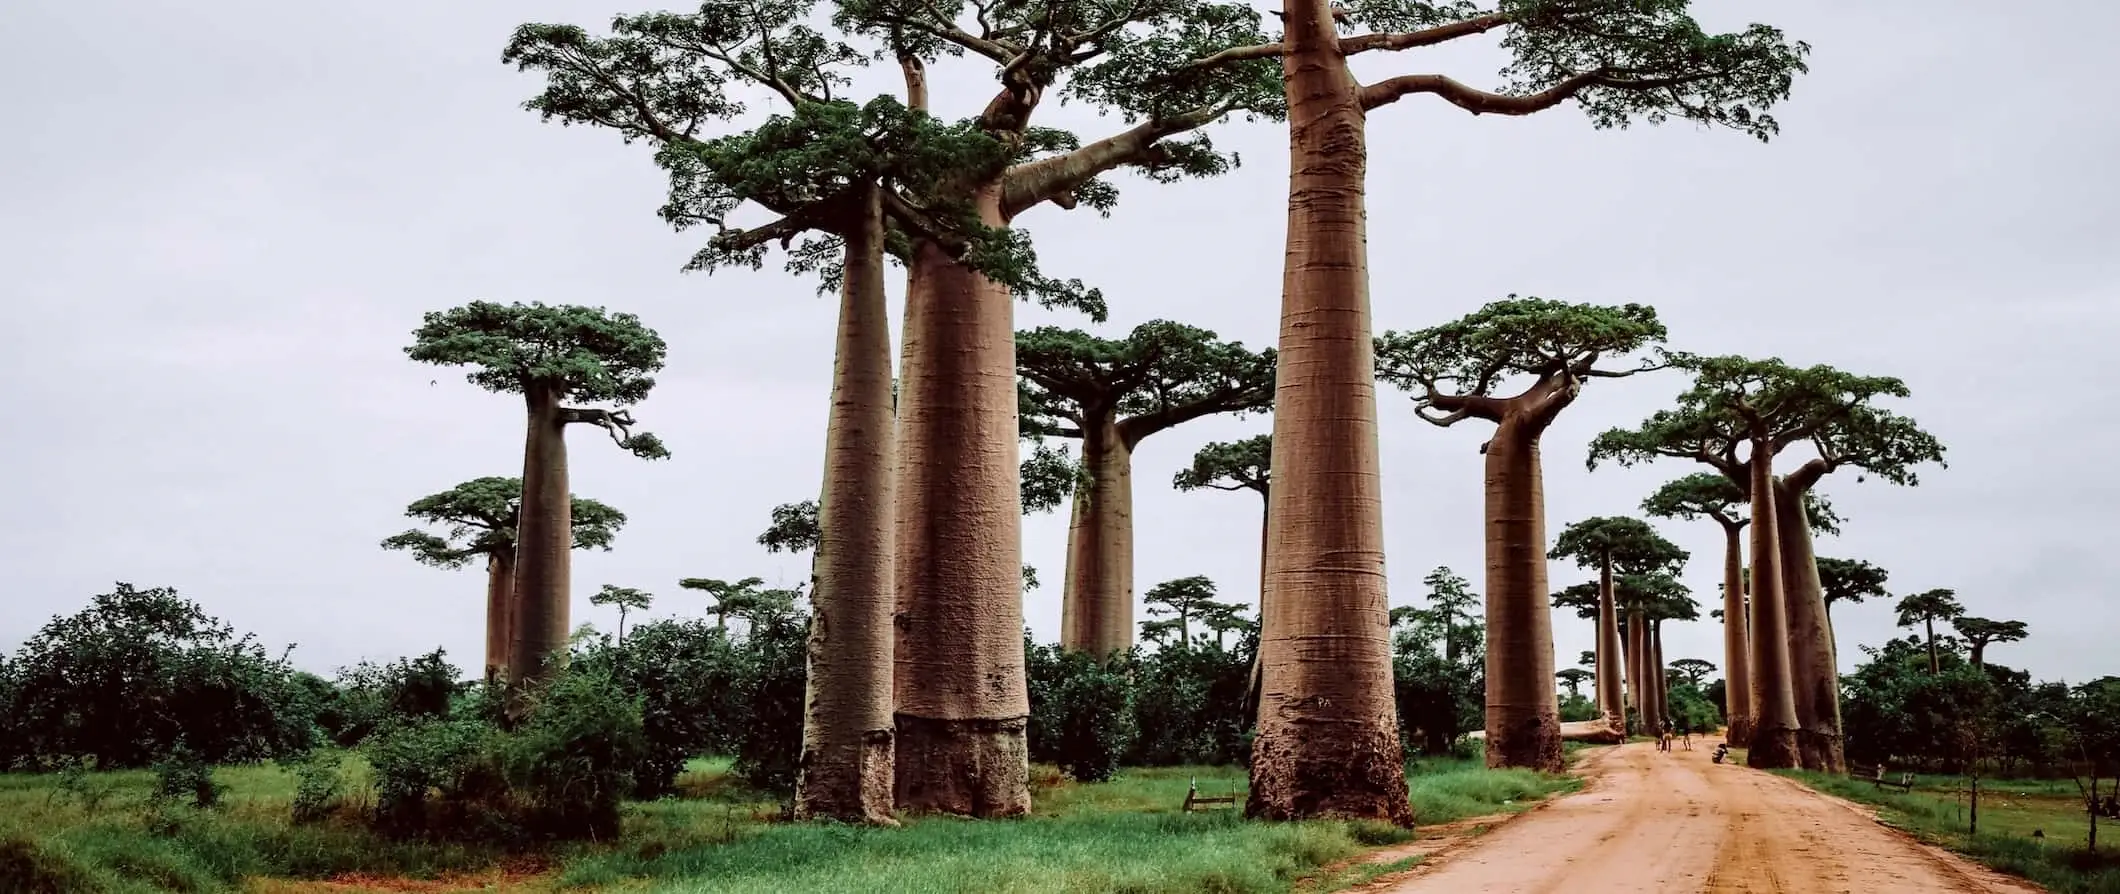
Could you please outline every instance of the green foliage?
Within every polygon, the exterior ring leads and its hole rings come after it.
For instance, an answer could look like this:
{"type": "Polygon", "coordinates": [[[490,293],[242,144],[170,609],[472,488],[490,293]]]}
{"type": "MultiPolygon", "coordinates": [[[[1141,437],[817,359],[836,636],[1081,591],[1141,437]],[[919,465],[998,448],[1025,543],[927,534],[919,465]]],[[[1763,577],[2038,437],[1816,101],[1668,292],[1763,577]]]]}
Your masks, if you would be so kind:
{"type": "Polygon", "coordinates": [[[156,803],[173,804],[188,799],[190,806],[200,809],[208,809],[218,805],[226,788],[215,781],[212,765],[200,759],[198,755],[180,745],[168,756],[154,766],[155,782],[154,799],[156,803]]]}
{"type": "Polygon", "coordinates": [[[1423,579],[1429,590],[1427,608],[1404,606],[1393,609],[1394,643],[1394,689],[1402,740],[1408,750],[1433,755],[1448,754],[1463,733],[1484,724],[1484,628],[1481,598],[1470,590],[1468,582],[1447,567],[1438,567],[1423,579]]]}
{"type": "Polygon", "coordinates": [[[737,775],[756,788],[792,799],[800,761],[806,692],[808,616],[790,610],[785,614],[756,615],[746,641],[752,664],[739,682],[738,696],[748,709],[736,738],[734,769],[737,775]]]}
{"type": "Polygon", "coordinates": [[[653,603],[653,595],[636,588],[625,588],[605,583],[599,591],[590,597],[591,604],[601,606],[612,606],[617,608],[620,614],[619,629],[620,640],[624,639],[626,618],[630,612],[647,610],[653,603]]]}
{"type": "Polygon", "coordinates": [[[1174,642],[1180,649],[1195,646],[1193,622],[1200,622],[1202,628],[1215,631],[1218,643],[1228,631],[1246,629],[1247,623],[1241,617],[1243,605],[1215,601],[1216,589],[1211,579],[1197,575],[1158,583],[1144,594],[1143,601],[1147,614],[1164,619],[1141,622],[1144,640],[1159,641],[1173,633],[1177,634],[1174,642]]]}
{"type": "Polygon", "coordinates": [[[791,553],[814,552],[821,543],[821,527],[819,519],[819,503],[813,499],[783,504],[772,507],[770,525],[757,539],[758,543],[772,553],[787,552],[791,553]]]}
{"type": "Polygon", "coordinates": [[[1027,672],[1032,678],[1031,749],[1034,760],[1054,763],[1072,778],[1082,782],[1101,782],[1112,778],[1134,744],[1136,733],[1130,661],[1122,655],[1105,662],[1085,653],[1027,644],[1027,672]]]}
{"type": "MultiPolygon", "coordinates": [[[[1714,518],[1726,525],[1742,527],[1750,522],[1748,487],[1721,473],[1692,473],[1665,484],[1640,504],[1644,513],[1652,517],[1692,520],[1704,517],[1714,518]]],[[[1814,490],[1808,490],[1803,494],[1808,523],[1813,533],[1838,534],[1843,521],[1827,498],[1814,490]]],[[[1821,563],[1840,560],[1819,559],[1821,563]]]]}
{"type": "Polygon", "coordinates": [[[1031,452],[1021,462],[1019,471],[1022,509],[1025,514],[1050,511],[1066,503],[1086,472],[1065,446],[1054,446],[1039,441],[1033,443],[1031,452]]]}
{"type": "Polygon", "coordinates": [[[1886,598],[1888,594],[1884,587],[1889,576],[1887,571],[1866,561],[1817,556],[1815,562],[1827,606],[1844,602],[1852,604],[1860,603],[1869,598],[1886,598]]]}
{"type": "Polygon", "coordinates": [[[1910,467],[1924,461],[1942,462],[1943,447],[1908,419],[1871,405],[1877,399],[1909,396],[1907,386],[1898,378],[1855,375],[1822,364],[1798,369],[1774,357],[1762,360],[1736,356],[1673,355],[1671,365],[1692,374],[1693,384],[1677,397],[1674,408],[1657,411],[1635,429],[1611,429],[1593,440],[1586,464],[1592,469],[1607,460],[1627,467],[1659,457],[1675,457],[1706,463],[1742,487],[1749,486],[1744,465],[1736,461],[1739,445],[1762,439],[1774,454],[1796,443],[1809,442],[1819,451],[1820,472],[1829,472],[1841,466],[1854,466],[1898,485],[1918,483],[1910,467]]]}
{"type": "Polygon", "coordinates": [[[1632,354],[1664,340],[1665,330],[1652,308],[1637,304],[1609,307],[1511,295],[1453,322],[1413,332],[1386,332],[1375,338],[1376,377],[1410,392],[1424,418],[1443,425],[1448,416],[1428,416],[1442,397],[1503,397],[1498,391],[1513,377],[1529,375],[1539,380],[1531,389],[1562,382],[1572,389],[1589,376],[1611,377],[1658,368],[1653,360],[1619,371],[1598,366],[1600,361],[1632,354]]]}
{"type": "Polygon", "coordinates": [[[1696,733],[1705,733],[1718,727],[1723,721],[1722,712],[1710,698],[1690,679],[1672,684],[1669,688],[1666,695],[1669,706],[1670,718],[1680,729],[1696,733]]]}
{"type": "Polygon", "coordinates": [[[1691,658],[1682,658],[1670,662],[1670,668],[1684,676],[1687,683],[1695,687],[1700,687],[1707,676],[1717,670],[1716,664],[1703,659],[1691,658]]]}
{"type": "Polygon", "coordinates": [[[1272,348],[1253,353],[1239,342],[1221,342],[1213,332],[1166,321],[1154,321],[1135,327],[1125,339],[1106,339],[1076,330],[1044,327],[1016,333],[1019,381],[1019,427],[1035,446],[1022,468],[1026,512],[1054,508],[1079,483],[1081,471],[1063,448],[1054,451],[1043,443],[1044,438],[1082,438],[1095,427],[1113,425],[1121,445],[1128,449],[1149,435],[1207,415],[1264,412],[1272,403],[1275,363],[1272,348]]]}
{"type": "MultiPolygon", "coordinates": [[[[415,529],[384,539],[381,544],[384,549],[408,551],[422,564],[449,569],[462,568],[476,557],[511,554],[515,548],[522,487],[521,478],[488,476],[461,483],[450,490],[420,498],[408,506],[405,514],[426,524],[443,527],[446,534],[439,536],[415,529]]],[[[627,522],[624,514],[595,500],[571,496],[571,522],[575,549],[609,549],[617,531],[627,522]]]]}
{"type": "Polygon", "coordinates": [[[285,766],[296,775],[296,788],[290,803],[292,821],[298,824],[318,822],[330,815],[340,807],[345,784],[345,777],[342,771],[344,761],[342,752],[315,751],[296,760],[285,762],[285,766]]]}
{"type": "Polygon", "coordinates": [[[1265,495],[1269,491],[1272,447],[1272,434],[1264,434],[1234,442],[1211,442],[1196,452],[1191,466],[1178,472],[1173,479],[1173,487],[1184,492],[1206,488],[1222,490],[1250,489],[1265,495]]]}
{"type": "Polygon", "coordinates": [[[1571,697],[1579,697],[1582,686],[1590,684],[1594,681],[1595,674],[1592,670],[1574,667],[1569,667],[1556,671],[1556,678],[1567,691],[1571,697]]]}
{"type": "Polygon", "coordinates": [[[475,301],[457,308],[425,314],[406,353],[415,361],[440,365],[476,367],[466,378],[477,386],[498,393],[525,394],[537,388],[554,389],[563,400],[605,401],[624,408],[644,400],[655,384],[651,375],[662,368],[667,350],[662,338],[631,314],[610,312],[602,308],[475,301]]]}
{"type": "Polygon", "coordinates": [[[1572,559],[1585,568],[1597,570],[1609,561],[1616,573],[1638,575],[1662,572],[1675,573],[1681,569],[1691,555],[1664,538],[1648,523],[1629,517],[1592,517],[1569,525],[1560,533],[1548,557],[1554,559],[1572,559]]]}
{"type": "Polygon", "coordinates": [[[456,697],[466,690],[459,670],[447,661],[445,650],[439,649],[415,658],[402,658],[380,665],[365,661],[341,670],[330,694],[322,701],[318,715],[318,727],[340,747],[354,747],[383,726],[449,716],[456,697]]]}
{"type": "Polygon", "coordinates": [[[171,757],[180,746],[209,764],[252,762],[307,750],[315,733],[315,706],[284,657],[273,659],[248,635],[242,636],[169,588],[139,589],[121,581],[75,615],[55,617],[30,637],[0,671],[0,717],[6,717],[7,735],[0,739],[0,767],[28,768],[90,758],[101,769],[144,767],[171,757]]]}
{"type": "Polygon", "coordinates": [[[1998,642],[2014,642],[2024,640],[2028,635],[2027,625],[2023,621],[1989,619],[1975,616],[1963,615],[1950,620],[1958,634],[1969,646],[1974,664],[1980,664],[1988,646],[1998,642]]]}
{"type": "Polygon", "coordinates": [[[736,639],[715,625],[692,620],[666,620],[641,624],[620,644],[600,639],[585,644],[574,652],[569,667],[610,676],[625,693],[640,700],[645,751],[632,773],[637,796],[652,799],[671,794],[687,759],[703,754],[735,754],[753,712],[749,696],[760,688],[746,682],[759,672],[759,664],[747,640],[736,639]]]}
{"type": "Polygon", "coordinates": [[[1938,588],[1904,596],[1895,605],[1896,624],[1902,627],[1916,627],[1939,621],[1947,621],[1963,616],[1965,610],[1952,589],[1938,588]]]}

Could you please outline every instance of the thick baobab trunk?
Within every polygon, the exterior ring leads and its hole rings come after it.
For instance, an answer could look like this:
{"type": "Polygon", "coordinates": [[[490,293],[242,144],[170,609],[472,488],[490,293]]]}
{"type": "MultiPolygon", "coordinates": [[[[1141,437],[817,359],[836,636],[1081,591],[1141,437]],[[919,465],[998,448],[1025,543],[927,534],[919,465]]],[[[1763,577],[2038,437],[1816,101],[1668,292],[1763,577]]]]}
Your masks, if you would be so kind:
{"type": "MultiPolygon", "coordinates": [[[[898,403],[899,469],[896,497],[896,796],[900,807],[984,817],[1020,816],[1030,810],[1026,724],[1029,709],[1024,666],[1016,395],[1012,301],[1004,289],[953,259],[938,245],[920,244],[913,258],[904,330],[904,362],[898,403]]],[[[988,186],[973,197],[983,222],[1001,227],[998,186],[988,186]]]]}
{"type": "Polygon", "coordinates": [[[1661,729],[1668,729],[1666,722],[1670,716],[1668,667],[1662,647],[1661,620],[1650,622],[1649,645],[1652,666],[1649,675],[1649,680],[1654,692],[1652,703],[1655,708],[1655,718],[1661,729]]]}
{"type": "Polygon", "coordinates": [[[1290,114],[1291,172],[1275,404],[1267,579],[1261,614],[1261,697],[1257,735],[1252,748],[1248,815],[1276,820],[1345,815],[1412,824],[1393,694],[1385,579],[1372,340],[1366,275],[1364,118],[1326,0],[1297,0],[1286,9],[1284,81],[1290,114]]]}
{"type": "Polygon", "coordinates": [[[1076,490],[1068,540],[1068,554],[1063,591],[1061,645],[1067,650],[1088,652],[1104,657],[1126,649],[1133,644],[1133,528],[1131,492],[1131,450],[1109,414],[1085,427],[1083,446],[1087,482],[1076,490]]]}
{"type": "Polygon", "coordinates": [[[1799,488],[1785,478],[1776,482],[1777,536],[1789,633],[1791,684],[1797,715],[1800,765],[1806,770],[1838,774],[1846,772],[1833,638],[1812,543],[1812,535],[1804,507],[1807,488],[1799,488]]]}
{"type": "Polygon", "coordinates": [[[1625,708],[1623,662],[1615,584],[1611,563],[1608,558],[1601,565],[1600,572],[1595,685],[1597,689],[1598,706],[1612,728],[1625,735],[1625,708]]]}
{"type": "Polygon", "coordinates": [[[893,462],[892,357],[884,283],[884,229],[878,193],[871,191],[859,225],[847,232],[832,395],[826,435],[826,467],[819,507],[820,542],[813,565],[813,611],[807,645],[807,684],[803,740],[794,810],[797,819],[828,817],[853,822],[894,824],[892,641],[893,587],[893,462]]]}
{"type": "Polygon", "coordinates": [[[511,551],[488,553],[488,586],[485,652],[485,678],[490,683],[506,679],[509,669],[509,653],[513,630],[515,575],[515,554],[511,551]]]}
{"type": "MultiPolygon", "coordinates": [[[[1750,462],[1752,633],[1752,700],[1755,711],[1755,724],[1747,758],[1748,766],[1764,769],[1796,768],[1800,761],[1797,743],[1798,722],[1792,689],[1787,620],[1780,564],[1778,511],[1772,469],[1772,446],[1765,438],[1754,438],[1750,462]]],[[[1801,507],[1788,507],[1790,511],[1802,512],[1801,507]]]]}
{"type": "Polygon", "coordinates": [[[1525,415],[1505,414],[1485,450],[1486,655],[1485,660],[1486,763],[1491,767],[1519,767],[1558,773],[1563,768],[1546,567],[1542,483],[1538,439],[1540,425],[1525,415]]]}
{"type": "MultiPolygon", "coordinates": [[[[1255,644],[1245,698],[1245,715],[1249,724],[1255,729],[1258,721],[1263,677],[1260,651],[1255,644]]],[[[1262,500],[1267,504],[1262,516],[1261,554],[1259,578],[1259,601],[1257,609],[1258,616],[1263,618],[1267,575],[1267,558],[1269,545],[1271,500],[1269,489],[1261,492],[1262,500]]]]}
{"type": "Polygon", "coordinates": [[[1638,606],[1628,612],[1625,645],[1625,672],[1627,676],[1627,697],[1635,712],[1635,732],[1645,734],[1649,731],[1650,711],[1648,707],[1645,668],[1647,664],[1645,642],[1646,626],[1638,606]]]}
{"type": "Polygon", "coordinates": [[[1727,730],[1725,740],[1729,742],[1750,742],[1753,711],[1750,698],[1750,636],[1743,582],[1742,525],[1722,524],[1726,539],[1724,570],[1724,605],[1725,691],[1727,730]]]}
{"type": "Polygon", "coordinates": [[[512,684],[526,684],[548,678],[557,659],[563,659],[569,631],[571,508],[561,395],[548,388],[534,387],[527,396],[527,427],[523,484],[518,525],[515,594],[508,676],[512,684]]]}

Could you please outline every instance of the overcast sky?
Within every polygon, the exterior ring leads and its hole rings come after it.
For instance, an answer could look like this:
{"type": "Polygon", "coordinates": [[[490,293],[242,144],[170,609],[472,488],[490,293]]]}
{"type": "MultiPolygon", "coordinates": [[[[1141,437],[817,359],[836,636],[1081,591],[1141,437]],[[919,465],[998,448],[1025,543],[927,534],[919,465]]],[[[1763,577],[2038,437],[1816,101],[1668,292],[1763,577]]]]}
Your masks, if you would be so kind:
{"type": "MultiPolygon", "coordinates": [[[[656,592],[655,616],[699,614],[704,601],[674,585],[683,576],[802,581],[807,565],[754,544],[774,504],[815,496],[820,471],[835,304],[779,271],[681,274],[701,236],[671,233],[654,215],[664,187],[647,149],[603,131],[547,125],[519,107],[541,84],[498,61],[507,34],[524,20],[602,24],[641,7],[604,0],[342,3],[13,0],[0,13],[0,79],[14,85],[0,152],[0,373],[14,408],[0,440],[0,466],[15,473],[0,531],[0,647],[120,581],[173,587],[316,670],[443,647],[467,670],[481,660],[482,572],[430,570],[375,544],[407,526],[405,504],[471,477],[520,473],[521,405],[402,355],[421,313],[476,299],[600,305],[636,313],[670,341],[670,365],[638,416],[676,455],[653,465],[576,432],[573,487],[630,515],[612,553],[576,554],[574,620],[612,623],[585,600],[603,582],[656,592]]],[[[1371,288],[1379,329],[1431,326],[1509,293],[1658,307],[1678,349],[1777,357],[1905,378],[1915,395],[1900,406],[1948,444],[1950,464],[1904,489],[1838,472],[1822,485],[1850,523],[1818,551],[1882,564],[1896,594],[1950,586],[1974,614],[2027,621],[2033,638],[1991,650],[1994,660],[2070,681],[2117,671],[2111,457],[2120,428],[2110,359],[2120,332],[2120,120],[2099,100],[2120,4],[2055,0],[2034,17],[1971,2],[1702,1],[1703,24],[1728,31],[1762,16],[1816,47],[1772,144],[1686,125],[1595,132],[1571,105],[1527,119],[1475,118],[1420,96],[1375,113],[1370,129],[1371,288]]],[[[1246,165],[1223,179],[1161,188],[1130,179],[1111,219],[1046,207],[1024,216],[1049,273],[1091,279],[1111,300],[1110,334],[1165,317],[1264,347],[1276,337],[1285,191],[1285,130],[1237,123],[1214,132],[1246,165]]],[[[1419,423],[1401,394],[1381,406],[1392,603],[1412,602],[1437,564],[1481,577],[1481,429],[1419,423]]],[[[1258,500],[1245,494],[1171,492],[1168,479],[1202,443],[1268,430],[1255,418],[1202,420],[1145,441],[1136,460],[1137,585],[1207,573],[1232,597],[1256,593],[1258,500]]],[[[1656,410],[1684,385],[1666,375],[1594,382],[1545,439],[1549,532],[1584,516],[1631,513],[1654,486],[1693,467],[1583,470],[1588,438],[1656,410]]],[[[1040,637],[1056,636],[1065,518],[1027,519],[1023,552],[1047,582],[1025,609],[1040,637]]],[[[1485,85],[1502,62],[1490,43],[1360,61],[1363,78],[1436,70],[1485,85]]],[[[1686,580],[1713,604],[1721,534],[1704,522],[1659,524],[1695,556],[1686,580]]],[[[990,71],[939,69],[937,113],[971,115],[993,88],[990,71]]],[[[1843,644],[1895,636],[1888,604],[1836,610],[1843,644]]],[[[1668,631],[1666,656],[1721,659],[1719,628],[1706,622],[1668,631]]],[[[1119,123],[1050,105],[1039,120],[1097,136],[1119,123]]],[[[1555,618],[1562,666],[1591,645],[1589,622],[1555,618]]],[[[1025,307],[1018,323],[1088,324],[1025,307]]],[[[1555,588],[1588,577],[1557,563],[1555,588]]]]}

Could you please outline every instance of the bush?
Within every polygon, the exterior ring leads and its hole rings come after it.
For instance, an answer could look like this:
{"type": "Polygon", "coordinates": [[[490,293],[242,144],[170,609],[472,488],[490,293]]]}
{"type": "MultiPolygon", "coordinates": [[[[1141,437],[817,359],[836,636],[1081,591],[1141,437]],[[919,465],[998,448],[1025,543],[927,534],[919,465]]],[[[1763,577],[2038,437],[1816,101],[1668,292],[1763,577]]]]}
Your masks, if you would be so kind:
{"type": "Polygon", "coordinates": [[[1212,642],[1160,649],[1137,657],[1132,663],[1135,744],[1124,760],[1131,765],[1241,764],[1248,760],[1250,731],[1253,725],[1246,696],[1250,678],[1254,639],[1247,634],[1230,650],[1212,642]]]}
{"type": "Polygon", "coordinates": [[[218,804],[226,788],[215,781],[212,766],[199,759],[196,755],[180,745],[170,756],[155,766],[156,784],[152,799],[159,804],[173,804],[188,797],[192,806],[202,809],[212,808],[218,804]]]}
{"type": "Polygon", "coordinates": [[[381,665],[365,661],[340,671],[339,677],[318,712],[318,726],[341,747],[353,747],[392,721],[409,722],[450,716],[457,695],[468,687],[460,682],[458,669],[446,661],[444,649],[415,658],[403,658],[381,665]]]}
{"type": "Polygon", "coordinates": [[[1076,781],[1099,782],[1112,778],[1133,744],[1136,730],[1133,697],[1133,662],[1123,653],[1104,663],[1085,653],[1065,652],[1049,645],[1031,648],[1026,670],[1038,680],[1032,687],[1031,759],[1056,764],[1076,781]]]}
{"type": "Polygon", "coordinates": [[[291,806],[293,822],[299,824],[315,822],[331,814],[338,806],[344,780],[341,772],[342,756],[336,753],[313,752],[300,759],[285,764],[296,776],[296,789],[291,806]]]}
{"type": "Polygon", "coordinates": [[[743,642],[750,654],[739,685],[739,696],[747,708],[738,731],[733,772],[751,786],[778,796],[792,798],[799,766],[807,677],[807,616],[798,614],[755,624],[743,642]]]}
{"type": "Polygon", "coordinates": [[[11,730],[0,744],[0,764],[11,767],[49,767],[86,755],[101,769],[145,768],[171,756],[180,742],[204,762],[214,764],[253,762],[306,751],[315,736],[314,705],[283,656],[273,660],[250,636],[241,636],[168,588],[137,589],[123,582],[72,616],[55,617],[27,641],[6,666],[0,688],[0,716],[9,717],[11,730]]]}
{"type": "Polygon", "coordinates": [[[375,791],[374,824],[392,836],[508,842],[545,838],[605,838],[617,834],[621,802],[634,788],[632,773],[646,753],[639,702],[601,671],[571,667],[533,696],[530,711],[518,728],[506,732],[485,719],[429,719],[390,723],[369,738],[361,749],[372,766],[375,791]]]}

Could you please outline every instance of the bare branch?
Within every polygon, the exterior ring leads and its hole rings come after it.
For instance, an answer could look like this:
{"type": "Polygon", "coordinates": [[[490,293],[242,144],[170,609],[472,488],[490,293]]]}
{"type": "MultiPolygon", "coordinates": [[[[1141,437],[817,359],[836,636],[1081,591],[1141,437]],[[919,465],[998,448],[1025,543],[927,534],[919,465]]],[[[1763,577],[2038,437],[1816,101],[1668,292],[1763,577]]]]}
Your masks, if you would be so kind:
{"type": "MultiPolygon", "coordinates": [[[[1364,34],[1341,39],[1338,44],[1343,55],[1351,55],[1371,51],[1399,51],[1436,45],[1464,37],[1478,35],[1510,23],[1514,18],[1512,14],[1496,12],[1413,32],[1364,34]]],[[[1260,58],[1267,54],[1260,54],[1249,58],[1260,58]]]]}

